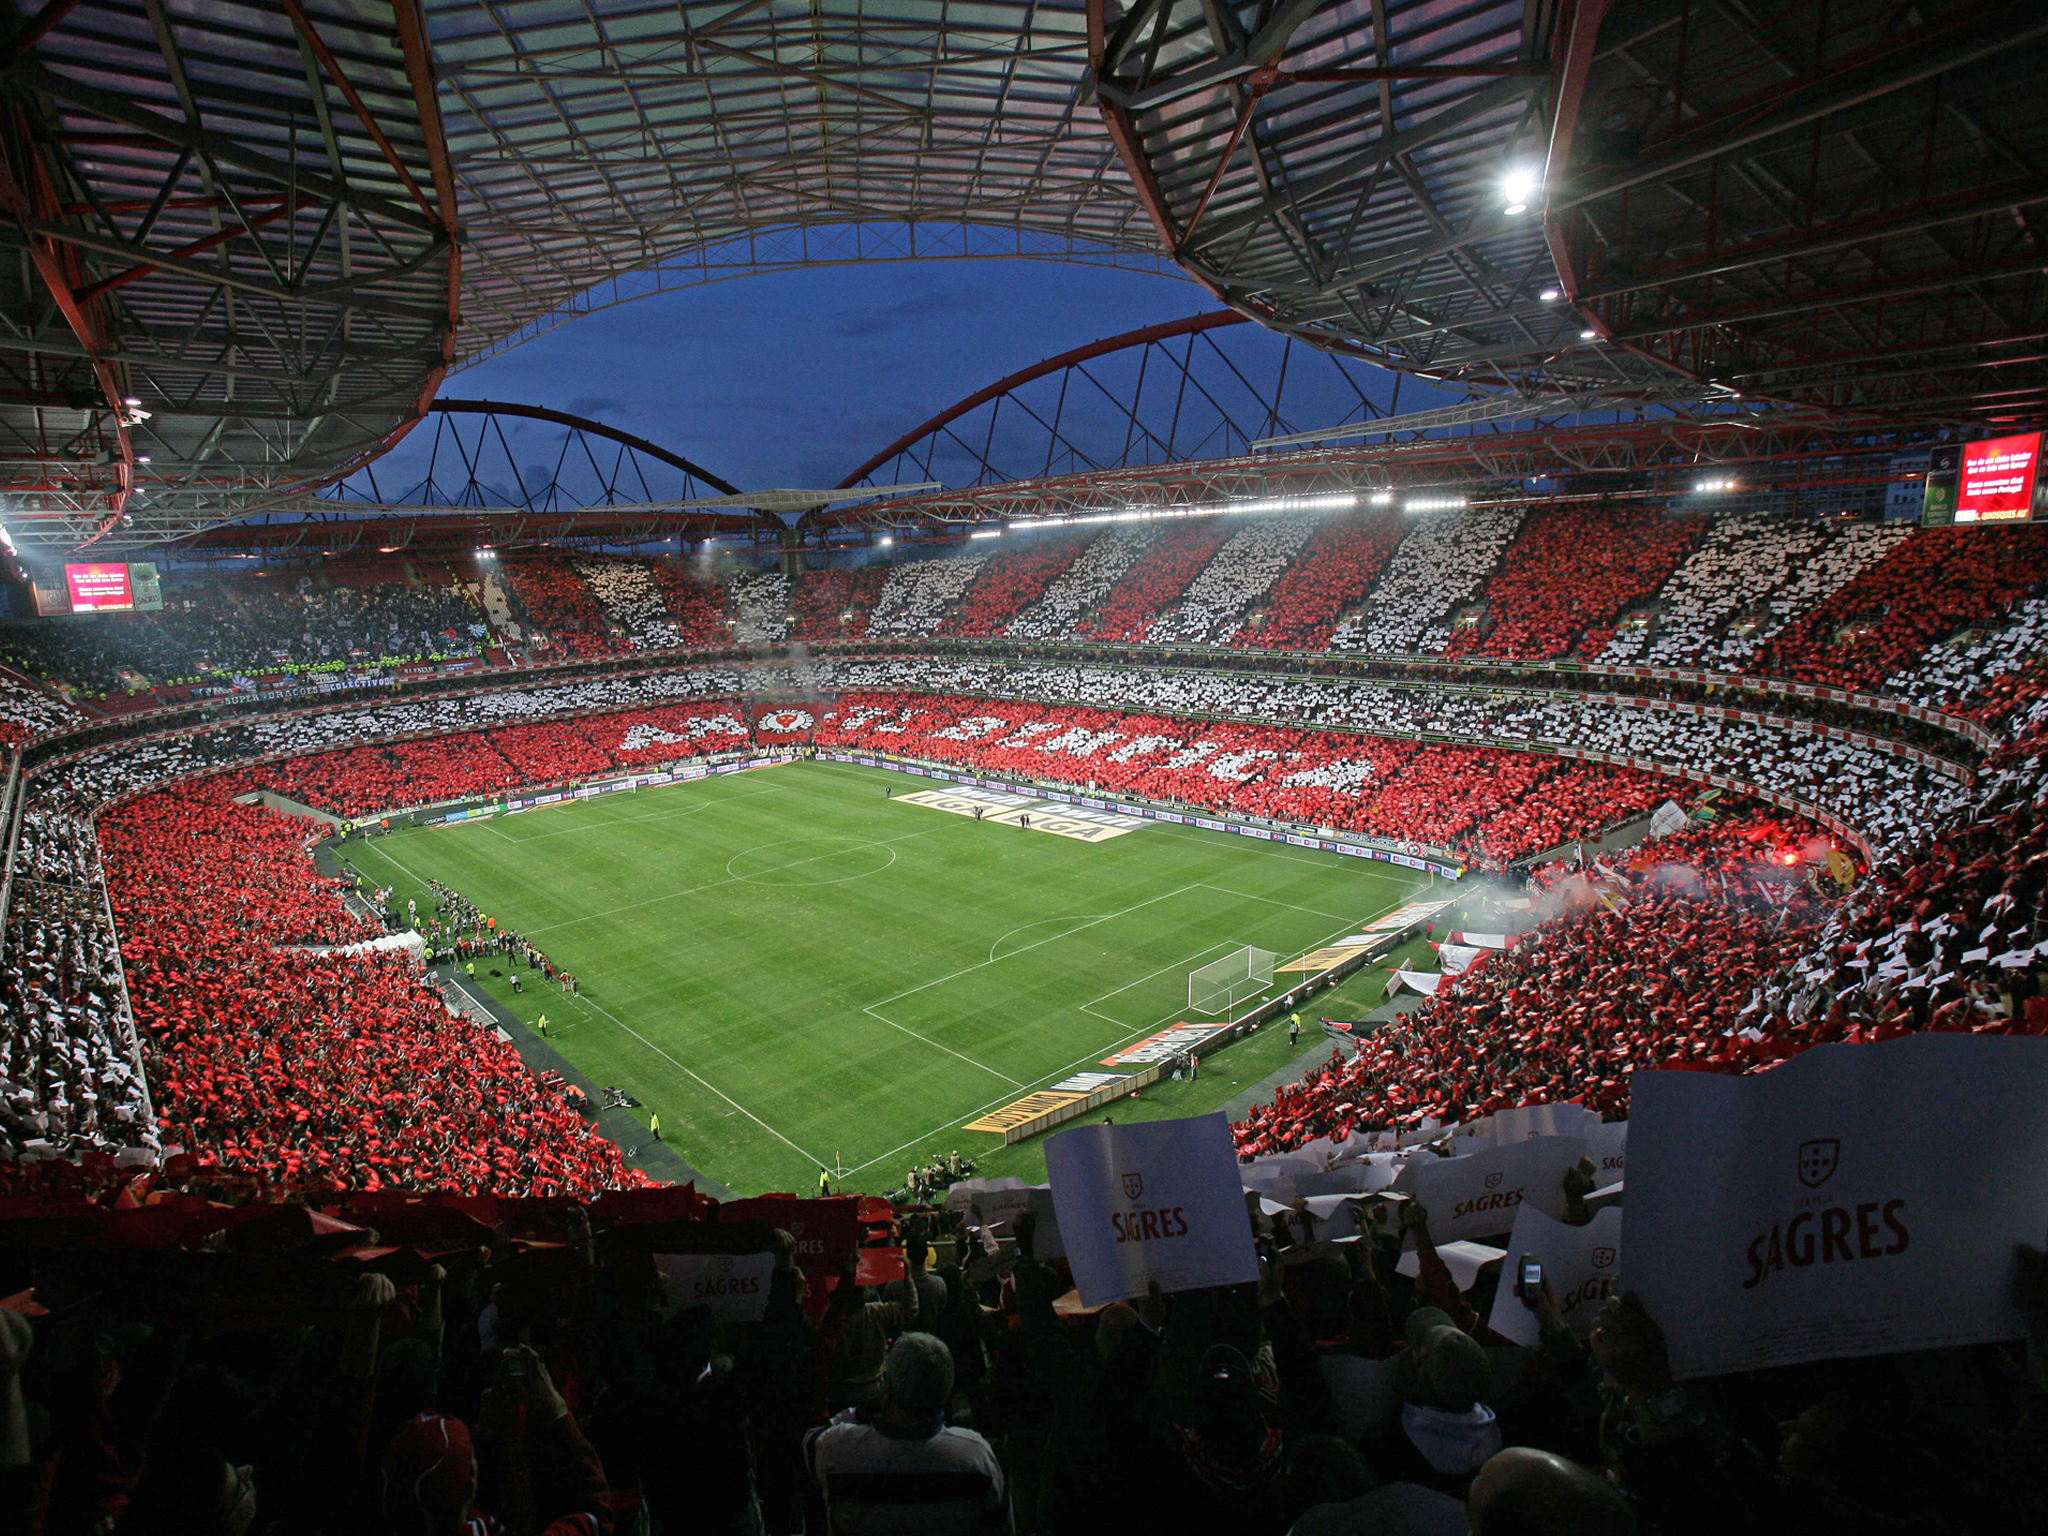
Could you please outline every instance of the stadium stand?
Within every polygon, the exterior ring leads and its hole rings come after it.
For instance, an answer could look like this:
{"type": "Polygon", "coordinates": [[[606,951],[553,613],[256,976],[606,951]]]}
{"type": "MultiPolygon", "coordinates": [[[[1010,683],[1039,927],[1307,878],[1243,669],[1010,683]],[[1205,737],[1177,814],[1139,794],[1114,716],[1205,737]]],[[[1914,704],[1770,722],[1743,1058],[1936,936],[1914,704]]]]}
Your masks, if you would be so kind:
{"type": "Polygon", "coordinates": [[[729,633],[732,641],[744,644],[780,641],[789,635],[793,585],[788,577],[778,572],[740,574],[728,585],[729,633]]]}
{"type": "Polygon", "coordinates": [[[257,676],[478,654],[488,628],[474,600],[448,580],[445,567],[419,579],[402,567],[382,564],[366,568],[341,567],[334,573],[166,581],[163,611],[68,618],[0,627],[0,656],[30,675],[62,682],[93,698],[148,688],[218,681],[238,675],[257,676]]]}
{"type": "Polygon", "coordinates": [[[1598,659],[1612,663],[1643,661],[1656,665],[1740,670],[1760,645],[1777,634],[1787,622],[1889,554],[1910,532],[1904,527],[1818,520],[1800,521],[1755,514],[1714,517],[1703,540],[1660,591],[1654,624],[1618,631],[1598,659]]]}
{"type": "MultiPolygon", "coordinates": [[[[1334,1140],[1568,1099],[1623,1118],[1635,1069],[1761,1070],[1817,1043],[1869,1044],[1923,1031],[2048,1033],[2038,977],[2048,785],[2022,685],[2038,674],[2038,601],[1984,568],[1936,607],[1976,620],[1952,648],[1902,644],[1883,686],[1906,697],[1982,709],[2015,739],[1964,785],[1870,736],[1818,735],[1824,715],[1681,713],[1664,697],[1559,691],[1554,675],[1523,685],[1192,670],[1115,658],[1080,664],[909,652],[650,669],[211,723],[197,732],[113,740],[29,781],[0,1003],[0,1132],[24,1159],[0,1161],[0,1232],[28,1208],[94,1232],[96,1261],[145,1240],[150,1285],[113,1283],[88,1304],[99,1323],[147,1316],[191,1282],[240,1315],[234,1334],[200,1334],[170,1380],[136,1327],[97,1354],[152,1397],[177,1406],[205,1386],[208,1411],[131,1418],[143,1457],[117,1530],[189,1529],[177,1475],[256,1463],[269,1513],[311,1529],[377,1529],[384,1469],[423,1465],[416,1413],[478,1465],[475,1503],[530,1525],[592,1511],[582,1531],[701,1524],[714,1503],[793,1532],[806,1495],[803,1433],[901,1365],[883,1347],[919,1317],[918,1298],[803,1269],[783,1241],[767,1319],[725,1338],[701,1311],[662,1325],[638,1309],[654,1212],[666,1243],[720,1230],[694,1193],[657,1190],[489,1029],[451,1011],[408,960],[348,949],[377,933],[312,866],[306,821],[235,802],[258,788],[347,816],[770,744],[858,748],[1468,852],[1490,864],[1557,849],[1677,792],[1658,775],[1482,742],[1594,751],[1753,782],[1848,815],[1878,849],[1873,870],[1845,897],[1806,857],[1821,835],[1795,816],[1749,807],[1641,847],[1533,869],[1525,932],[1366,1039],[1241,1115],[1232,1133],[1248,1167],[1334,1140]],[[313,1463],[242,1403],[272,1403],[283,1380],[342,1459],[313,1463]],[[678,1484],[675,1424],[705,1425],[678,1484]],[[794,690],[821,701],[802,709],[745,700],[794,690]],[[310,1323],[322,1348],[283,1347],[310,1323]],[[304,1227],[257,1229],[280,1210],[304,1227]]],[[[1318,1499],[1309,1452],[1408,1487],[1448,1520],[1470,1472],[1439,1472],[1407,1427],[1439,1397],[1398,1385],[1388,1407],[1361,1415],[1347,1373],[1452,1354],[1432,1305],[1469,1347],[1525,1372],[1519,1388],[1473,1388],[1472,1423],[1502,1444],[1555,1446],[1597,1463],[1602,1419],[1587,1347],[1559,1330],[1525,1353],[1487,1329],[1493,1278],[1460,1282],[1430,1254],[1414,1279],[1397,1270],[1402,1233],[1332,1247],[1276,1206],[1259,1219],[1279,1254],[1256,1310],[1201,1291],[1067,1322],[1053,1304],[1067,1280],[969,1213],[895,1213],[873,1201],[880,1281],[907,1245],[936,1238],[947,1257],[930,1319],[956,1369],[955,1414],[993,1432],[988,1464],[1027,1528],[1054,1532],[1147,1517],[1102,1491],[1146,1471],[1145,1507],[1199,1529],[1231,1488],[1233,1531],[1289,1530],[1318,1499]],[[1242,1382],[1177,1410],[1161,1360],[1242,1358],[1242,1382]],[[1108,1426],[1121,1425],[1116,1479],[1097,1475],[1108,1426]],[[1264,1461],[1221,1460],[1217,1445],[1270,1446],[1264,1461]]],[[[1798,1482],[1752,1473],[1739,1412],[1682,1420],[1683,1473],[1622,1457],[1618,1485],[1650,1531],[1745,1528],[1778,1515],[1798,1482]]],[[[1970,1458],[1978,1506],[2025,1527],[2041,1510],[2024,1418],[1970,1458]]],[[[32,1440],[33,1506],[54,1530],[88,1494],[56,1470],[92,1441],[62,1413],[32,1440]]],[[[11,679],[0,712],[19,748],[82,718],[28,683],[11,679]]],[[[62,1360],[38,1355],[23,1376],[26,1404],[70,1401],[62,1360]]],[[[1888,1400],[1861,1420],[1882,1447],[1927,1416],[1888,1400]]],[[[1741,1403],[1748,1381],[1692,1382],[1689,1401],[1741,1403]]],[[[1298,610],[1327,625],[1350,602],[1318,596],[1298,610]]],[[[790,594],[757,577],[756,614],[790,594]]],[[[1307,539],[1293,570],[1334,554],[1307,539]]]]}
{"type": "Polygon", "coordinates": [[[622,631],[632,649],[670,649],[682,644],[681,632],[669,617],[667,597],[655,581],[649,564],[637,561],[606,561],[574,560],[570,566],[603,609],[612,627],[622,631]]]}
{"type": "Polygon", "coordinates": [[[1025,537],[1019,544],[988,559],[955,608],[948,612],[934,633],[944,636],[987,637],[1002,634],[1021,612],[1042,599],[1050,583],[1075,560],[1085,540],[1064,532],[1042,532],[1025,537]]]}
{"type": "Polygon", "coordinates": [[[666,604],[667,622],[673,626],[682,645],[694,648],[719,647],[728,643],[728,631],[725,625],[725,590],[668,560],[656,560],[649,563],[650,575],[666,604]]]}
{"type": "Polygon", "coordinates": [[[1144,637],[1154,616],[1167,604],[1184,595],[1197,573],[1214,557],[1231,532],[1222,519],[1195,519],[1170,524],[1147,548],[1143,558],[1131,566],[1101,600],[1083,631],[1093,639],[1106,642],[1135,642],[1144,637]]]}
{"type": "Polygon", "coordinates": [[[1444,648],[1451,654],[1473,653],[1517,659],[1551,659],[1571,653],[1590,657],[1603,651],[1619,616],[1661,584],[1694,540],[1697,526],[1641,504],[1566,504],[1532,511],[1505,554],[1503,570],[1486,586],[1484,626],[1461,629],[1444,648]]]}
{"type": "Polygon", "coordinates": [[[855,570],[832,570],[804,573],[795,586],[795,607],[797,622],[792,638],[801,641],[821,641],[864,638],[874,608],[890,575],[887,567],[873,566],[855,570]]]}
{"type": "Polygon", "coordinates": [[[244,785],[231,778],[146,795],[105,819],[105,847],[136,1016],[157,1066],[160,1132],[179,1145],[203,1147],[220,1166],[280,1187],[499,1189],[540,1194],[590,1193],[640,1182],[611,1143],[595,1136],[558,1094],[545,1093],[508,1045],[445,1007],[408,961],[377,954],[292,953],[306,943],[345,944],[376,932],[344,921],[307,853],[305,823],[232,804],[244,785]]]}
{"type": "Polygon", "coordinates": [[[1082,632],[1083,616],[1095,610],[1133,567],[1146,557],[1162,528],[1158,523],[1115,525],[1099,534],[1045,590],[1040,600],[1024,609],[1005,631],[1008,637],[1025,640],[1063,639],[1082,632]]]}
{"type": "Polygon", "coordinates": [[[1332,650],[1443,651],[1449,640],[1448,620],[1455,610],[1477,598],[1520,526],[1523,514],[1519,508],[1494,507],[1471,512],[1441,511],[1418,514],[1371,593],[1367,610],[1341,624],[1327,642],[1332,650]]]}
{"type": "Polygon", "coordinates": [[[1344,612],[1365,597],[1407,530],[1400,513],[1390,509],[1357,515],[1328,517],[1319,522],[1301,557],[1273,582],[1266,608],[1232,638],[1236,645],[1279,649],[1321,650],[1332,646],[1331,634],[1344,612]]]}
{"type": "Polygon", "coordinates": [[[1313,521],[1292,517],[1250,522],[1230,535],[1176,603],[1152,622],[1144,638],[1154,644],[1218,644],[1228,642],[1241,630],[1244,612],[1267,592],[1301,552],[1315,530],[1313,521]]]}
{"type": "Polygon", "coordinates": [[[528,629],[538,631],[574,658],[591,657],[613,653],[619,648],[611,636],[612,619],[578,572],[577,563],[553,557],[505,562],[500,570],[528,629]]]}
{"type": "Polygon", "coordinates": [[[1758,656],[1755,670],[1807,682],[1854,688],[1876,686],[1897,669],[1968,625],[1998,623],[2013,605],[2048,581],[2048,526],[2024,525],[1923,530],[1799,617],[1758,656]]]}
{"type": "Polygon", "coordinates": [[[986,564],[986,556],[962,555],[956,557],[909,561],[893,565],[868,622],[867,633],[875,637],[921,637],[933,634],[986,564]]]}
{"type": "MultiPolygon", "coordinates": [[[[1519,804],[1557,765],[1520,754],[1469,748],[1437,748],[1251,725],[1214,723],[1205,727],[1165,716],[1044,707],[953,697],[881,693],[851,695],[821,716],[815,739],[822,746],[905,754],[982,769],[1267,817],[1310,819],[1347,830],[1506,862],[1598,827],[1519,804]]],[[[1655,805],[1654,779],[1631,771],[1572,765],[1571,775],[1602,780],[1602,810],[1617,820],[1655,805]]]]}

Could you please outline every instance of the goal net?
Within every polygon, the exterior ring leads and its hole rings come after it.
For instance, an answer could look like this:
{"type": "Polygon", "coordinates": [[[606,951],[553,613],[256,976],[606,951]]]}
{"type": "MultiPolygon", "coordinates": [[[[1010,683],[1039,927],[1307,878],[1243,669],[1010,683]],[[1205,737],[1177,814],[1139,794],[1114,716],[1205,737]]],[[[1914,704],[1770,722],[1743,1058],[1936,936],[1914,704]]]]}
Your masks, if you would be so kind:
{"type": "Polygon", "coordinates": [[[1248,946],[1209,964],[1190,971],[1188,978],[1188,1006],[1190,1011],[1210,1015],[1226,1013],[1239,1002],[1270,989],[1276,953],[1248,946]]]}

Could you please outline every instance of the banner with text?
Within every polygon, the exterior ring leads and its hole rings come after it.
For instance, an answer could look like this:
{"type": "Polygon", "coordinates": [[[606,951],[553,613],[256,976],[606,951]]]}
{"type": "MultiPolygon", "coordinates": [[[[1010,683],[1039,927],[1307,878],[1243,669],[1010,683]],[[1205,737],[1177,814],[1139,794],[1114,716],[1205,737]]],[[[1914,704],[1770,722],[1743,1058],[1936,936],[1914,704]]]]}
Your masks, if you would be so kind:
{"type": "Polygon", "coordinates": [[[1054,1136],[1045,1143],[1052,1195],[1066,1252],[1084,1306],[1094,1307],[1144,1295],[1155,1279],[1168,1292],[1256,1281],[1258,1273],[1255,1248],[1226,1117],[1221,1112],[1192,1118],[1117,1125],[1089,1125],[1054,1136]]]}
{"type": "Polygon", "coordinates": [[[1926,1349],[2021,1337],[2024,1326],[2011,1298],[2017,1243],[2042,1243],[2048,1193],[2048,1040],[1929,1033],[1876,1045],[1821,1045],[1757,1076],[1641,1071],[1633,1077],[1625,1219],[1630,1283],[1665,1329],[1676,1374],[1703,1375],[1830,1358],[1926,1349]],[[1971,1156],[1966,1164],[1935,1155],[1907,1126],[1966,1127],[1971,1156]]]}
{"type": "Polygon", "coordinates": [[[702,1304],[721,1320],[737,1322],[760,1322],[767,1303],[775,1257],[770,1253],[740,1255],[722,1254],[655,1254],[655,1261],[665,1281],[669,1312],[683,1311],[702,1304]]]}
{"type": "Polygon", "coordinates": [[[1620,1207],[1603,1210],[1587,1226],[1574,1226],[1550,1218],[1526,1203],[1519,1210],[1506,1250],[1509,1267],[1497,1291],[1489,1325],[1492,1329],[1519,1344],[1533,1347],[1540,1343],[1536,1316],[1515,1293],[1516,1269],[1525,1255],[1540,1262],[1565,1323],[1581,1337],[1588,1335],[1601,1308],[1610,1297],[1619,1294],[1622,1218],[1620,1207]]]}
{"type": "Polygon", "coordinates": [[[1559,1219],[1564,1214],[1563,1174],[1584,1156],[1585,1139],[1575,1136],[1540,1136],[1496,1147],[1483,1147],[1461,1157],[1438,1158],[1424,1152],[1407,1165],[1391,1187],[1419,1201],[1429,1212],[1429,1230],[1436,1243],[1498,1235],[1511,1231],[1520,1208],[1526,1204],[1559,1219]]]}

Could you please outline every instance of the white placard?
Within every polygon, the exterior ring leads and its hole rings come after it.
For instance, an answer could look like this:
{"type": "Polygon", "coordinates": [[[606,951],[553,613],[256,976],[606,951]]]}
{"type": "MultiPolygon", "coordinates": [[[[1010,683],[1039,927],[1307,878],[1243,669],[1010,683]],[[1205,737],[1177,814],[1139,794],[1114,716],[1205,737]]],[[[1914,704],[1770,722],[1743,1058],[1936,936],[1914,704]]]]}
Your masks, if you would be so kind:
{"type": "Polygon", "coordinates": [[[1674,1372],[1693,1376],[1836,1358],[2020,1338],[2025,1330],[2011,1297],[2017,1243],[2041,1244],[2048,1197],[2048,1039],[1927,1033],[1876,1045],[1822,1045],[1756,1076],[1640,1071],[1632,1080],[1630,1193],[1624,1208],[1629,1279],[1667,1335],[1674,1372]],[[1966,1168],[1929,1154],[1913,1126],[1967,1127],[1973,1155],[1966,1168]]]}
{"type": "Polygon", "coordinates": [[[1068,1260],[1085,1306],[1093,1307],[1144,1295],[1155,1279],[1166,1292],[1257,1281],[1257,1257],[1227,1119],[1221,1112],[1185,1119],[1083,1126],[1052,1137],[1046,1143],[1048,1174],[1068,1260]]]}
{"type": "Polygon", "coordinates": [[[1587,1158],[1595,1164],[1593,1186],[1595,1190],[1602,1190],[1622,1182],[1625,1176],[1625,1157],[1628,1121],[1600,1123],[1588,1128],[1585,1133],[1587,1158]]]}
{"type": "Polygon", "coordinates": [[[1440,1246],[1447,1241],[1500,1235],[1511,1231],[1519,1208],[1526,1203],[1555,1218],[1564,1215],[1563,1174],[1583,1157],[1585,1141],[1577,1136],[1543,1136],[1498,1147],[1483,1147],[1464,1156],[1439,1159],[1423,1153],[1412,1159],[1393,1183],[1393,1189],[1408,1194],[1428,1209],[1431,1236],[1440,1246]]]}
{"type": "Polygon", "coordinates": [[[739,1254],[655,1254],[655,1262],[664,1280],[671,1314],[705,1304],[719,1319],[738,1322],[759,1321],[765,1312],[775,1260],[773,1253],[739,1254]]]}
{"type": "MultiPolygon", "coordinates": [[[[1438,1257],[1450,1274],[1454,1285],[1461,1292],[1469,1291],[1476,1282],[1480,1270],[1488,1264],[1504,1260],[1505,1250],[1485,1244],[1467,1241],[1451,1241],[1435,1245],[1438,1257]]],[[[1420,1276],[1420,1257],[1417,1251],[1410,1247],[1397,1261],[1396,1273],[1412,1279],[1420,1276]]]]}
{"type": "Polygon", "coordinates": [[[1490,1321],[1491,1329],[1516,1343],[1534,1347],[1540,1342],[1536,1316],[1515,1293],[1519,1265],[1526,1254],[1540,1261],[1565,1323],[1583,1338],[1608,1298],[1619,1293],[1622,1213],[1618,1207],[1601,1211],[1588,1226],[1574,1226],[1551,1219],[1526,1204],[1520,1211],[1506,1249],[1508,1268],[1497,1291],[1490,1321]]]}
{"type": "Polygon", "coordinates": [[[1598,1115],[1575,1103],[1523,1106],[1499,1112],[1460,1126],[1455,1135],[1459,1142],[1472,1140],[1482,1144],[1499,1146],[1543,1136],[1588,1136],[1601,1122],[1598,1115]]]}

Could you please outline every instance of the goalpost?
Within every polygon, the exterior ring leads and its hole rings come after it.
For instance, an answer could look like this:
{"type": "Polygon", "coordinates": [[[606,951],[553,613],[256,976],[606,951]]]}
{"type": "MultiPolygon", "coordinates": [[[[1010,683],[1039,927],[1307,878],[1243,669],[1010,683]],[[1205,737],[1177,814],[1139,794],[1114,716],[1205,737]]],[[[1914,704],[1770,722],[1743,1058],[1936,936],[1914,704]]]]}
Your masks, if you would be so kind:
{"type": "Polygon", "coordinates": [[[1276,952],[1247,946],[1211,963],[1190,971],[1188,975],[1188,1006],[1190,1011],[1211,1016],[1228,1013],[1240,1002],[1271,989],[1276,952]]]}

